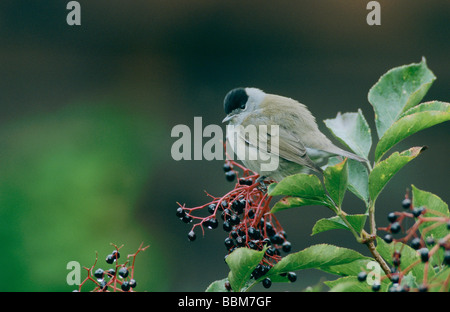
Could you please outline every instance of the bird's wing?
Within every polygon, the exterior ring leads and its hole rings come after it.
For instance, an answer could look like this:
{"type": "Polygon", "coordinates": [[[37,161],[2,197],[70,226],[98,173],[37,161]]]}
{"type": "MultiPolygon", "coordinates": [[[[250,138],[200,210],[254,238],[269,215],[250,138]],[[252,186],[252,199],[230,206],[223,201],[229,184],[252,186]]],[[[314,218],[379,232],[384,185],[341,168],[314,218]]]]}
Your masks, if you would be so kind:
{"type": "Polygon", "coordinates": [[[242,123],[238,131],[239,135],[251,146],[255,147],[262,151],[279,157],[309,168],[316,171],[321,172],[321,168],[312,161],[307,154],[306,148],[299,138],[294,136],[281,125],[276,125],[269,121],[251,116],[248,116],[242,123]]]}

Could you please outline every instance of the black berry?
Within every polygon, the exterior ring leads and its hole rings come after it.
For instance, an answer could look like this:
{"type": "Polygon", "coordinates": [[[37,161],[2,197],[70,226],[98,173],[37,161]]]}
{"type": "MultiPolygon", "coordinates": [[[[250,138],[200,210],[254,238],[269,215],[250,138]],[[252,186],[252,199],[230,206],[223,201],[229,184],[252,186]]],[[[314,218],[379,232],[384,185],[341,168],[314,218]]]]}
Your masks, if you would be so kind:
{"type": "Polygon", "coordinates": [[[418,237],[414,238],[411,242],[411,245],[410,245],[413,249],[417,250],[419,249],[421,245],[421,241],[420,238],[416,238],[418,237]]]}
{"type": "Polygon", "coordinates": [[[236,177],[236,173],[233,171],[229,171],[225,173],[226,177],[226,179],[230,182],[234,181],[236,177]]]}
{"type": "Polygon", "coordinates": [[[116,250],[114,250],[111,254],[113,258],[114,259],[116,260],[120,258],[120,253],[116,250]]]}
{"type": "Polygon", "coordinates": [[[253,239],[259,239],[260,237],[260,232],[253,227],[250,227],[247,232],[250,238],[253,239]]]}
{"type": "Polygon", "coordinates": [[[231,231],[232,229],[232,225],[227,221],[226,220],[223,224],[223,230],[227,232],[231,231]]]}
{"type": "Polygon", "coordinates": [[[433,246],[435,243],[434,239],[432,239],[434,238],[430,236],[426,238],[426,244],[430,246],[433,246]]]}
{"type": "Polygon", "coordinates": [[[419,252],[421,259],[422,262],[427,262],[429,259],[429,250],[427,248],[423,248],[419,250],[419,252]]]}
{"type": "Polygon", "coordinates": [[[398,217],[394,212],[392,212],[388,214],[388,218],[387,216],[389,222],[392,223],[396,221],[398,217]]]}
{"type": "Polygon", "coordinates": [[[212,214],[215,212],[216,205],[214,204],[210,204],[208,207],[208,211],[211,215],[212,214]]]}
{"type": "Polygon", "coordinates": [[[224,240],[224,243],[227,249],[232,249],[230,248],[234,247],[234,243],[232,239],[228,237],[224,240]]]}
{"type": "Polygon", "coordinates": [[[210,219],[206,221],[206,225],[208,229],[214,229],[218,227],[218,223],[217,219],[213,218],[211,219],[210,219]]]}
{"type": "Polygon", "coordinates": [[[411,200],[409,198],[405,198],[402,202],[402,207],[405,209],[409,209],[411,205],[411,200]]]}
{"type": "Polygon", "coordinates": [[[124,291],[129,291],[131,286],[130,287],[130,283],[128,281],[124,281],[121,286],[121,289],[124,291]]]}
{"type": "Polygon", "coordinates": [[[447,250],[444,252],[444,256],[443,263],[447,265],[450,265],[450,250],[447,250]]]}
{"type": "Polygon", "coordinates": [[[192,222],[192,217],[186,214],[187,215],[184,215],[181,219],[184,223],[188,223],[192,222]]]}
{"type": "Polygon", "coordinates": [[[391,233],[395,234],[400,232],[401,228],[400,224],[397,222],[395,222],[390,225],[390,229],[391,233]]]}
{"type": "Polygon", "coordinates": [[[418,291],[421,292],[426,292],[428,291],[428,287],[426,285],[422,284],[420,286],[419,284],[418,291]]]}
{"type": "Polygon", "coordinates": [[[391,279],[392,283],[398,283],[400,278],[398,274],[394,274],[396,275],[391,275],[391,279]]]}
{"type": "Polygon", "coordinates": [[[269,279],[271,278],[265,278],[262,282],[263,287],[266,288],[270,288],[272,284],[271,280],[269,279]]]}
{"type": "Polygon", "coordinates": [[[107,282],[104,280],[103,279],[100,283],[100,288],[103,290],[101,291],[106,291],[108,289],[107,282]]]}
{"type": "Polygon", "coordinates": [[[118,273],[120,277],[125,278],[127,277],[129,272],[127,268],[125,267],[123,267],[119,269],[118,273]]]}
{"type": "Polygon", "coordinates": [[[392,235],[388,234],[386,234],[383,239],[386,243],[390,244],[393,240],[393,239],[392,235]]]}
{"type": "Polygon", "coordinates": [[[358,273],[357,277],[358,281],[362,282],[366,280],[367,276],[367,273],[363,271],[362,271],[358,273]]]}
{"type": "Polygon", "coordinates": [[[108,254],[110,255],[107,255],[106,259],[105,259],[108,264],[112,264],[113,263],[115,259],[113,258],[112,254],[108,254]]]}
{"type": "Polygon", "coordinates": [[[236,215],[232,215],[230,218],[230,224],[235,225],[239,224],[240,222],[240,218],[236,215]]]}
{"type": "Polygon", "coordinates": [[[285,241],[282,245],[282,250],[287,253],[291,251],[291,243],[287,241],[285,241]]]}
{"type": "Polygon", "coordinates": [[[380,284],[375,282],[375,283],[372,284],[372,291],[375,291],[376,292],[380,290],[381,286],[380,284]]]}
{"type": "Polygon", "coordinates": [[[423,207],[418,207],[420,208],[414,208],[412,211],[413,216],[417,218],[419,216],[423,213],[424,209],[423,207]]]}
{"type": "Polygon", "coordinates": [[[104,270],[100,268],[98,269],[94,272],[94,276],[99,279],[102,279],[104,274],[104,270]]]}
{"type": "Polygon", "coordinates": [[[108,276],[111,277],[115,276],[115,270],[113,269],[109,269],[107,272],[108,276]]]}
{"type": "Polygon", "coordinates": [[[196,235],[194,231],[191,230],[188,234],[188,237],[189,241],[194,241],[196,239],[196,235]]]}
{"type": "Polygon", "coordinates": [[[137,285],[135,280],[134,279],[130,279],[129,284],[131,288],[135,288],[136,286],[137,285]]]}
{"type": "Polygon", "coordinates": [[[297,276],[295,272],[289,272],[287,276],[289,281],[291,282],[295,282],[297,280],[297,276]]]}
{"type": "Polygon", "coordinates": [[[178,209],[177,207],[176,216],[180,218],[184,217],[186,213],[185,212],[183,208],[181,207],[179,207],[178,209]]]}
{"type": "Polygon", "coordinates": [[[232,171],[232,167],[233,168],[230,164],[226,163],[223,165],[223,169],[225,172],[229,172],[231,169],[232,171]]]}

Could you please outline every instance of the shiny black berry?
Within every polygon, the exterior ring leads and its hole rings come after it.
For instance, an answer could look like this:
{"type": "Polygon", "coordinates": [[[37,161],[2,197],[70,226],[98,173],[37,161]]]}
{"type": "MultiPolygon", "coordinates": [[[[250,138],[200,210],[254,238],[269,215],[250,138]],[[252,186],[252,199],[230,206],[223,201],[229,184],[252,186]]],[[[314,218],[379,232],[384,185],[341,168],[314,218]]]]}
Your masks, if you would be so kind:
{"type": "Polygon", "coordinates": [[[128,281],[124,281],[121,286],[121,289],[124,291],[129,291],[131,286],[130,287],[130,283],[128,281]]]}
{"type": "Polygon", "coordinates": [[[450,266],[450,250],[446,250],[444,253],[444,256],[443,263],[450,266]]]}
{"type": "Polygon", "coordinates": [[[410,246],[414,249],[417,250],[419,249],[421,245],[421,241],[420,238],[416,238],[418,237],[414,238],[411,242],[410,246]]]}
{"type": "Polygon", "coordinates": [[[426,292],[428,291],[428,287],[426,285],[422,284],[418,286],[418,291],[421,292],[426,292]]]}
{"type": "Polygon", "coordinates": [[[411,206],[411,200],[409,198],[405,198],[402,202],[402,207],[405,209],[409,209],[411,206]]]}
{"type": "Polygon", "coordinates": [[[223,170],[226,172],[227,172],[231,171],[233,167],[229,164],[227,163],[226,162],[223,166],[223,170]]]}
{"type": "Polygon", "coordinates": [[[213,218],[211,219],[209,219],[205,221],[205,225],[206,225],[208,229],[214,229],[218,227],[218,223],[217,219],[213,218]]]}
{"type": "Polygon", "coordinates": [[[230,248],[234,247],[234,243],[232,239],[228,237],[224,240],[225,247],[226,245],[227,250],[232,249],[230,248]]]}
{"type": "Polygon", "coordinates": [[[271,282],[270,278],[265,278],[262,282],[263,287],[266,288],[270,288],[272,284],[272,280],[271,282]]]}
{"type": "Polygon", "coordinates": [[[385,242],[389,244],[392,243],[393,239],[392,235],[388,234],[386,234],[383,239],[385,242]]]}
{"type": "Polygon", "coordinates": [[[429,259],[429,250],[427,248],[423,248],[419,250],[420,257],[422,262],[427,262],[429,259]]]}
{"type": "Polygon", "coordinates": [[[100,268],[98,269],[94,272],[94,276],[99,279],[102,279],[104,274],[104,270],[100,268]]]}
{"type": "Polygon", "coordinates": [[[134,279],[130,279],[129,284],[131,288],[135,288],[136,286],[137,285],[135,280],[134,279]]]}
{"type": "Polygon", "coordinates": [[[247,232],[250,238],[253,239],[260,239],[260,234],[259,230],[255,229],[254,227],[250,227],[247,232]]]}
{"type": "Polygon", "coordinates": [[[225,173],[226,179],[230,182],[234,181],[236,177],[236,173],[233,171],[229,171],[225,173]]]}
{"type": "Polygon", "coordinates": [[[379,283],[375,282],[372,284],[372,291],[377,292],[380,290],[381,286],[379,283]]]}
{"type": "Polygon", "coordinates": [[[178,207],[176,212],[176,216],[180,218],[184,217],[186,213],[185,214],[185,210],[182,207],[178,207]]]}
{"type": "Polygon", "coordinates": [[[210,204],[208,207],[208,211],[211,215],[212,214],[215,212],[216,206],[215,204],[210,204]]]}
{"type": "Polygon", "coordinates": [[[223,224],[223,230],[226,232],[232,231],[230,230],[234,227],[229,223],[231,222],[225,221],[223,224]]]}
{"type": "Polygon", "coordinates": [[[363,271],[362,271],[358,273],[357,277],[358,281],[362,282],[366,280],[367,276],[367,273],[363,271]]]}
{"type": "Polygon", "coordinates": [[[395,234],[400,232],[401,228],[400,224],[397,222],[395,222],[390,225],[390,229],[391,233],[395,234]]]}
{"type": "Polygon", "coordinates": [[[287,241],[285,241],[282,245],[282,250],[287,253],[291,251],[291,243],[287,241]]]}
{"type": "Polygon", "coordinates": [[[388,214],[388,218],[387,216],[389,222],[392,223],[396,221],[398,217],[394,212],[392,212],[388,214]]]}
{"type": "Polygon", "coordinates": [[[194,231],[190,231],[188,234],[188,240],[190,241],[194,241],[196,239],[196,235],[194,231]]]}
{"type": "Polygon", "coordinates": [[[289,272],[287,275],[289,281],[291,282],[295,282],[297,280],[297,276],[295,272],[289,272]]]}
{"type": "Polygon", "coordinates": [[[413,216],[417,218],[418,217],[424,212],[424,208],[422,207],[418,207],[420,208],[414,208],[412,211],[413,216]]]}
{"type": "Polygon", "coordinates": [[[114,260],[115,258],[116,260],[120,258],[120,253],[116,250],[114,250],[111,254],[114,260]]]}
{"type": "Polygon", "coordinates": [[[115,260],[112,255],[113,254],[108,254],[110,255],[107,255],[106,259],[105,259],[108,264],[110,264],[114,263],[114,259],[115,260]]]}
{"type": "Polygon", "coordinates": [[[119,269],[118,273],[120,277],[125,278],[127,277],[129,272],[127,268],[128,267],[123,267],[119,269]]]}

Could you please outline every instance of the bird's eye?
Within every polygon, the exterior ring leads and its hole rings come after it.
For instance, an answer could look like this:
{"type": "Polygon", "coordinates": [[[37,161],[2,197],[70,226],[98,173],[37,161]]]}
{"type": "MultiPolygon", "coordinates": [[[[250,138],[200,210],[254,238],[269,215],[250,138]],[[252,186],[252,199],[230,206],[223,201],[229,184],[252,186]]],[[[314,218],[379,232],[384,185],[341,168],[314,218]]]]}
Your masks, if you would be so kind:
{"type": "Polygon", "coordinates": [[[224,109],[226,114],[230,114],[233,111],[237,109],[244,109],[246,108],[246,104],[248,100],[248,96],[244,88],[237,88],[232,90],[231,90],[226,96],[224,100],[224,109]]]}

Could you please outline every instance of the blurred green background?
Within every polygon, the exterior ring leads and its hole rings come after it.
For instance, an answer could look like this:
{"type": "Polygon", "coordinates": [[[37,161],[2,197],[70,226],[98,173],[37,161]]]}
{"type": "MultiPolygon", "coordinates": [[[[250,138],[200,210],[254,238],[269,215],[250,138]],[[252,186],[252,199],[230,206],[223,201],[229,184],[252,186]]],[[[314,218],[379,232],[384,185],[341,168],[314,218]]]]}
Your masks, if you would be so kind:
{"type": "MultiPolygon", "coordinates": [[[[328,133],[321,121],[342,112],[362,110],[375,135],[372,109],[367,100],[368,89],[390,68],[420,61],[423,55],[437,79],[424,100],[449,100],[450,66],[450,2],[446,0],[415,1],[411,0],[381,1],[381,26],[367,26],[367,1],[354,0],[288,1],[131,1],[81,0],[81,26],[67,26],[67,1],[34,1],[2,0],[0,6],[0,241],[1,291],[70,291],[75,288],[66,284],[67,262],[75,260],[86,266],[92,266],[98,251],[100,267],[105,267],[103,259],[112,249],[110,243],[123,244],[123,255],[135,252],[141,242],[152,245],[136,259],[136,278],[139,291],[203,291],[213,280],[224,278],[229,270],[223,260],[225,232],[217,229],[191,243],[185,238],[190,228],[175,217],[176,201],[192,206],[205,203],[204,189],[215,195],[222,195],[233,186],[224,179],[221,161],[173,161],[170,154],[172,127],[178,124],[192,126],[194,116],[203,116],[203,125],[219,124],[224,116],[222,105],[225,94],[236,86],[255,86],[268,92],[292,97],[309,106],[323,132],[328,133]]],[[[406,188],[412,184],[434,193],[449,203],[448,180],[449,124],[442,124],[408,138],[394,149],[399,150],[415,145],[428,145],[429,149],[395,176],[379,198],[377,220],[380,226],[386,225],[386,213],[398,209],[406,188]]],[[[278,217],[287,233],[295,251],[316,243],[331,243],[367,253],[363,246],[356,245],[350,233],[338,231],[309,236],[316,220],[332,215],[324,207],[306,207],[278,213],[278,217]]],[[[291,285],[274,285],[271,290],[301,290],[331,276],[311,270],[298,273],[298,281],[291,285]]],[[[349,212],[363,212],[361,202],[348,192],[344,205],[349,212]]]]}

